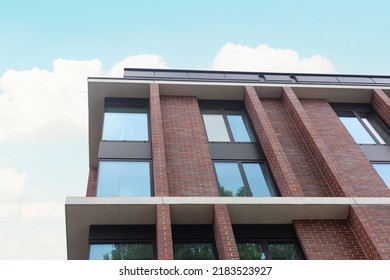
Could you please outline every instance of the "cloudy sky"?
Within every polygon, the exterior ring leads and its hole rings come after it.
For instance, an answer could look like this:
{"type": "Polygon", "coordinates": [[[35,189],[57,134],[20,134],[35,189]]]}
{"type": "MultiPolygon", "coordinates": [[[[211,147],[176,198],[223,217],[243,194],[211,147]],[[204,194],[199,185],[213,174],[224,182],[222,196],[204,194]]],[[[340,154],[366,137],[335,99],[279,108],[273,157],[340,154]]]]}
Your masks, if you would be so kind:
{"type": "Polygon", "coordinates": [[[305,72],[363,74],[390,74],[390,32],[389,1],[349,1],[249,0],[233,1],[223,0],[165,1],[151,0],[135,1],[117,0],[105,1],[1,0],[0,5],[0,259],[66,259],[64,215],[65,196],[85,196],[88,171],[87,126],[87,77],[122,76],[124,67],[143,67],[189,69],[213,69],[288,72],[305,72]]]}

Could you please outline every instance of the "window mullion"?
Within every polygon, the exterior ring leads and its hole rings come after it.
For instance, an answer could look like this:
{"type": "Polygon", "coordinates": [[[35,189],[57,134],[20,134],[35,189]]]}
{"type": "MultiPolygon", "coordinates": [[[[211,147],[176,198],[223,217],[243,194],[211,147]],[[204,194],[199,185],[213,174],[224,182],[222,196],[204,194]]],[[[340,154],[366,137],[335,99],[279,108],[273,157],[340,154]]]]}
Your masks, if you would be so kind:
{"type": "Polygon", "coordinates": [[[247,194],[247,196],[251,196],[252,197],[253,195],[249,185],[249,183],[246,176],[244,169],[242,165],[242,162],[237,162],[241,175],[242,179],[244,183],[244,186],[246,190],[247,194]]]}
{"type": "Polygon", "coordinates": [[[359,121],[364,128],[376,143],[376,144],[380,144],[380,143],[373,133],[372,132],[370,128],[368,128],[361,118],[359,114],[355,111],[352,111],[355,116],[359,121]]]}
{"type": "Polygon", "coordinates": [[[225,124],[225,126],[227,130],[230,140],[230,142],[235,142],[232,131],[230,127],[229,121],[228,120],[227,115],[224,109],[222,107],[221,111],[225,124]]]}

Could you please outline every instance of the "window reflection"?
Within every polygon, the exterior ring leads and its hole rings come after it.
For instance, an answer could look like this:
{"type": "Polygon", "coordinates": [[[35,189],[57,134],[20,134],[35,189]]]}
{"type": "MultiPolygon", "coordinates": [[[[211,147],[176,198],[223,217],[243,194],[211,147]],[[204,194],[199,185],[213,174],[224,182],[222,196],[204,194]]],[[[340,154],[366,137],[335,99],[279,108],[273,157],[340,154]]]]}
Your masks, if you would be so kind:
{"type": "Polygon", "coordinates": [[[374,163],[372,164],[375,169],[382,179],[386,184],[389,189],[390,189],[390,163],[374,163]]]}
{"type": "Polygon", "coordinates": [[[359,120],[355,117],[339,117],[339,118],[354,139],[356,143],[361,144],[376,144],[376,142],[375,141],[363,126],[359,120]]]}
{"type": "Polygon", "coordinates": [[[120,196],[145,197],[151,197],[151,191],[150,168],[150,162],[137,162],[115,161],[101,161],[99,164],[99,168],[97,190],[97,196],[113,196],[111,197],[120,196]]]}
{"type": "Polygon", "coordinates": [[[90,244],[90,254],[89,259],[92,260],[150,260],[154,259],[154,255],[153,244],[147,243],[129,243],[125,244],[90,244]]]}
{"type": "Polygon", "coordinates": [[[147,108],[106,108],[106,111],[104,115],[104,120],[102,140],[109,140],[132,141],[148,141],[148,125],[147,108]]]}
{"type": "Polygon", "coordinates": [[[207,242],[208,243],[175,243],[174,246],[174,256],[175,260],[211,260],[215,259],[213,247],[211,243],[207,242]]]}
{"type": "Polygon", "coordinates": [[[240,260],[265,260],[266,256],[262,246],[261,243],[255,243],[247,242],[245,243],[239,243],[238,242],[237,247],[239,254],[240,260]]]}

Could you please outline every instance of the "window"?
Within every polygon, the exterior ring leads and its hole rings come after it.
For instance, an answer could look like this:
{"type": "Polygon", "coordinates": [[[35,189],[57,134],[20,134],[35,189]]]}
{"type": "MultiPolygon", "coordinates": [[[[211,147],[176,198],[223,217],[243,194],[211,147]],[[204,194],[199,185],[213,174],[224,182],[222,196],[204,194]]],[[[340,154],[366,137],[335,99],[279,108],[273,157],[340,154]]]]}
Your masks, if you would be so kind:
{"type": "Polygon", "coordinates": [[[110,107],[106,107],[104,116],[104,120],[102,140],[117,141],[149,141],[148,122],[148,116],[146,108],[132,108],[110,107]]]}
{"type": "Polygon", "coordinates": [[[389,189],[390,189],[390,163],[374,163],[372,164],[375,169],[382,179],[386,184],[389,189]]]}
{"type": "Polygon", "coordinates": [[[214,162],[215,169],[219,185],[220,195],[224,196],[247,197],[245,196],[264,197],[277,196],[270,176],[265,163],[251,162],[214,162]]]}
{"type": "Polygon", "coordinates": [[[155,225],[93,225],[90,227],[89,240],[90,245],[89,260],[151,260],[155,259],[155,225]]]}
{"type": "Polygon", "coordinates": [[[336,113],[338,114],[340,120],[347,129],[351,135],[354,139],[356,143],[361,144],[388,144],[388,135],[386,131],[387,129],[383,123],[379,118],[374,112],[345,111],[340,111],[336,113]]]}
{"type": "Polygon", "coordinates": [[[134,161],[100,161],[99,166],[97,189],[97,196],[115,197],[118,196],[147,197],[152,196],[151,183],[150,162],[134,161]]]}
{"type": "Polygon", "coordinates": [[[214,241],[213,231],[211,225],[172,225],[172,234],[174,250],[174,256],[175,260],[210,260],[217,259],[217,256],[214,241]]]}
{"type": "Polygon", "coordinates": [[[302,259],[300,248],[293,229],[291,225],[233,225],[233,228],[239,254],[241,260],[297,260],[302,259]]]}
{"type": "Polygon", "coordinates": [[[252,131],[249,124],[247,117],[243,110],[236,110],[214,109],[206,109],[202,111],[203,120],[205,125],[207,137],[209,142],[255,142],[252,131]]]}
{"type": "Polygon", "coordinates": [[[92,260],[153,260],[154,258],[153,245],[150,243],[120,243],[116,244],[90,244],[90,254],[89,259],[92,260]]]}

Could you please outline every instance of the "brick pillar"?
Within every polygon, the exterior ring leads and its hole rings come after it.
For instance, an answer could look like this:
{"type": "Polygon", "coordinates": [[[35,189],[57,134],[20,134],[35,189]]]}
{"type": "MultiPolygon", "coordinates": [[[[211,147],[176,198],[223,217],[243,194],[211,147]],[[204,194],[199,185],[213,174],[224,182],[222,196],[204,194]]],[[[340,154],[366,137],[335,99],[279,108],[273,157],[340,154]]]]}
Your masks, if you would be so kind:
{"type": "Polygon", "coordinates": [[[353,205],[351,207],[348,219],[352,229],[359,240],[368,258],[372,260],[384,259],[385,260],[390,260],[390,205],[353,205]]]}
{"type": "Polygon", "coordinates": [[[258,97],[254,87],[249,86],[245,87],[244,101],[247,112],[252,123],[256,134],[260,142],[263,149],[279,190],[282,196],[290,196],[303,197],[304,195],[299,183],[287,158],[266,113],[260,100],[258,97]]]}
{"type": "Polygon", "coordinates": [[[97,188],[97,168],[90,168],[89,173],[86,196],[89,197],[94,197],[96,196],[97,188]]]}
{"type": "Polygon", "coordinates": [[[304,221],[294,221],[294,225],[297,235],[307,259],[312,260],[366,260],[367,257],[362,247],[351,228],[346,220],[306,220],[304,221]]]}
{"type": "Polygon", "coordinates": [[[169,171],[168,176],[169,192],[170,196],[199,196],[203,197],[210,196],[219,196],[218,187],[212,161],[209,152],[207,139],[197,98],[189,96],[167,96],[165,95],[161,97],[161,109],[163,120],[163,129],[165,145],[165,151],[167,163],[167,167],[169,171]]]}
{"type": "Polygon", "coordinates": [[[335,113],[326,100],[304,100],[300,101],[290,87],[284,87],[282,93],[282,100],[297,126],[305,141],[317,164],[321,170],[333,194],[340,197],[347,196],[351,197],[356,196],[372,197],[385,196],[390,196],[389,191],[360,148],[355,142],[340,121],[335,113]]]}
{"type": "Polygon", "coordinates": [[[378,89],[374,89],[372,93],[371,100],[371,104],[374,109],[377,113],[384,121],[387,125],[388,126],[390,127],[390,99],[382,90],[378,89]]]}
{"type": "Polygon", "coordinates": [[[158,84],[152,83],[150,85],[150,113],[152,153],[153,165],[154,194],[156,196],[169,196],[167,170],[164,139],[160,99],[159,90],[158,84]]]}
{"type": "Polygon", "coordinates": [[[239,260],[239,256],[236,244],[228,210],[227,205],[214,205],[214,214],[213,227],[215,239],[216,244],[218,252],[218,256],[220,260],[239,260]]]}
{"type": "Polygon", "coordinates": [[[170,205],[157,205],[157,210],[156,208],[157,214],[156,228],[157,250],[157,260],[174,260],[173,246],[171,226],[170,211],[170,205]]]}

